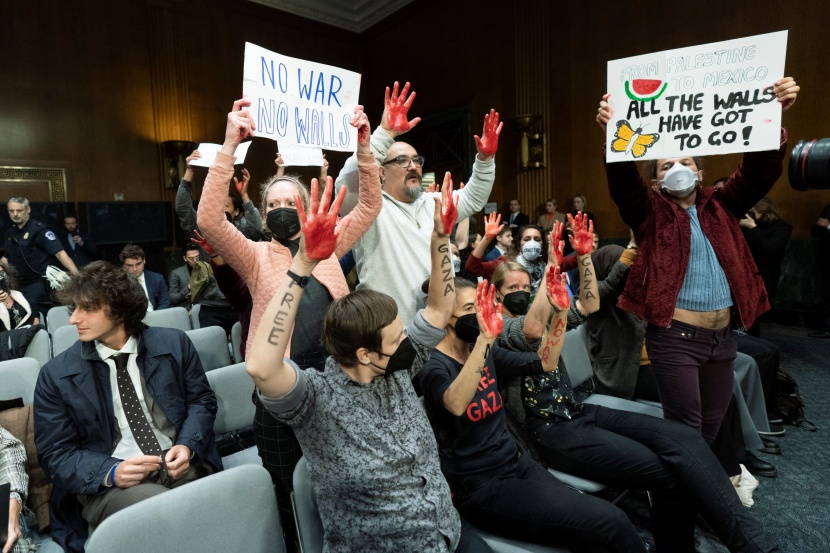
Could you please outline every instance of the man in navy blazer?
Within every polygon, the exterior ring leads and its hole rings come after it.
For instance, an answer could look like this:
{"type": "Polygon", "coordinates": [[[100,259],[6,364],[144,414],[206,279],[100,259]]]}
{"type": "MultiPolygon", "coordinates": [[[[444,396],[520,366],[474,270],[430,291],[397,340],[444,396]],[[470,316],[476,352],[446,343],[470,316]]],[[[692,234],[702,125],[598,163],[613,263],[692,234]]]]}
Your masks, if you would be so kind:
{"type": "Polygon", "coordinates": [[[519,200],[514,198],[509,201],[509,211],[503,219],[502,222],[507,223],[508,227],[512,229],[514,232],[520,227],[530,224],[529,216],[521,212],[521,206],[519,200]]]}
{"type": "Polygon", "coordinates": [[[171,307],[169,292],[167,285],[163,276],[157,273],[145,270],[145,254],[142,248],[134,244],[127,244],[119,254],[119,258],[125,269],[129,274],[136,278],[141,285],[149,302],[148,311],[166,309],[171,307]]]}
{"type": "Polygon", "coordinates": [[[82,521],[71,518],[79,509],[66,500],[76,498],[83,507],[81,515],[86,522],[97,525],[108,516],[132,504],[223,468],[212,430],[217,409],[217,399],[210,388],[195,349],[186,334],[176,329],[149,328],[141,322],[146,313],[147,299],[139,284],[119,267],[99,260],[87,266],[64,287],[58,298],[73,311],[69,322],[77,326],[80,341],[42,367],[35,390],[34,413],[35,441],[41,466],[55,487],[52,496],[52,511],[59,520],[53,520],[53,533],[68,552],[82,546],[86,528],[82,521]],[[75,547],[66,545],[74,540],[75,547]]]}

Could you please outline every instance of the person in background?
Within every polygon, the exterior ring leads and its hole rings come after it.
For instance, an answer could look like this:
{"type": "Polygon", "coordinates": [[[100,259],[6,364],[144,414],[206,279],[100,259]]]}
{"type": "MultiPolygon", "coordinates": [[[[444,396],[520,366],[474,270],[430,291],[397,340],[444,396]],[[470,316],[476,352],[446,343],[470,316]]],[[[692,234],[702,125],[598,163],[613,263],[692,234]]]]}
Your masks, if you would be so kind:
{"type": "Polygon", "coordinates": [[[819,217],[816,221],[811,230],[812,237],[818,241],[818,263],[822,281],[823,300],[826,318],[823,329],[815,332],[809,333],[808,336],[813,338],[830,339],[830,204],[823,208],[819,217]]]}
{"type": "MultiPolygon", "coordinates": [[[[781,219],[778,207],[769,197],[765,195],[739,222],[742,232],[765,286],[770,302],[773,302],[777,293],[783,259],[793,230],[792,225],[781,219]]],[[[753,336],[760,337],[760,325],[757,321],[751,328],[747,329],[748,333],[753,336]]]]}
{"type": "Polygon", "coordinates": [[[74,215],[68,215],[64,217],[64,224],[65,232],[61,233],[57,233],[59,239],[65,251],[73,261],[78,269],[80,269],[96,259],[97,247],[92,237],[87,234],[81,234],[78,229],[77,217],[74,215]]]}
{"type": "Polygon", "coordinates": [[[18,197],[9,199],[7,206],[9,215],[13,225],[4,232],[5,255],[0,261],[17,267],[20,286],[20,291],[29,303],[32,310],[46,313],[52,305],[51,292],[45,276],[48,265],[53,265],[58,261],[72,274],[79,272],[72,260],[63,248],[55,233],[44,224],[30,217],[31,211],[28,198],[18,197]]]}
{"type": "Polygon", "coordinates": [[[565,214],[557,211],[557,202],[555,198],[549,198],[545,204],[545,213],[539,216],[537,223],[537,226],[548,232],[553,229],[554,222],[557,221],[561,223],[566,223],[565,214]]]}
{"type": "MultiPolygon", "coordinates": [[[[250,175],[247,169],[242,168],[242,181],[233,176],[231,181],[239,195],[238,197],[228,192],[224,205],[225,217],[249,240],[258,241],[262,239],[262,233],[263,223],[261,213],[253,204],[248,193],[248,186],[250,182],[250,175]]],[[[178,189],[176,197],[176,213],[180,220],[181,228],[188,233],[187,239],[192,239],[195,232],[198,228],[197,213],[193,206],[192,191],[192,184],[194,172],[190,162],[202,157],[198,150],[194,150],[187,159],[187,169],[178,189]]],[[[203,260],[208,259],[203,255],[203,260]]]]}
{"type": "Polygon", "coordinates": [[[512,229],[505,225],[495,237],[495,246],[484,256],[483,261],[493,261],[501,257],[506,257],[511,250],[513,245],[513,238],[512,229]]]}
{"type": "Polygon", "coordinates": [[[6,263],[0,262],[0,331],[12,330],[26,325],[39,324],[37,313],[33,315],[31,307],[25,297],[18,289],[17,269],[6,263]]]}
{"type": "Polygon", "coordinates": [[[519,228],[530,224],[530,219],[525,213],[521,212],[521,205],[518,199],[515,198],[510,200],[508,205],[509,209],[504,218],[505,222],[514,233],[518,232],[519,228]]]}
{"type": "Polygon", "coordinates": [[[27,457],[24,444],[0,425],[0,483],[11,483],[11,492],[9,500],[8,521],[0,521],[0,524],[7,524],[8,533],[6,541],[1,553],[23,553],[35,550],[21,544],[18,548],[16,545],[23,536],[21,528],[21,521],[25,510],[29,479],[25,469],[27,457]]]}
{"type": "MultiPolygon", "coordinates": [[[[320,168],[319,181],[321,182],[325,182],[328,175],[329,162],[328,161],[325,154],[323,154],[323,160],[322,164],[320,168]]],[[[285,165],[283,161],[282,156],[278,151],[275,160],[275,164],[277,168],[276,176],[280,177],[284,176],[285,172],[285,165]]]]}
{"type": "Polygon", "coordinates": [[[170,300],[173,307],[183,307],[189,310],[191,306],[190,281],[191,272],[200,259],[200,250],[199,246],[193,243],[187,243],[182,250],[183,258],[185,264],[175,269],[171,272],[168,280],[170,300]]]}
{"type": "Polygon", "coordinates": [[[119,259],[127,273],[136,278],[144,291],[149,303],[146,310],[151,311],[171,308],[169,292],[165,280],[161,274],[145,270],[145,254],[142,248],[134,244],[127,244],[119,254],[119,259]]]}

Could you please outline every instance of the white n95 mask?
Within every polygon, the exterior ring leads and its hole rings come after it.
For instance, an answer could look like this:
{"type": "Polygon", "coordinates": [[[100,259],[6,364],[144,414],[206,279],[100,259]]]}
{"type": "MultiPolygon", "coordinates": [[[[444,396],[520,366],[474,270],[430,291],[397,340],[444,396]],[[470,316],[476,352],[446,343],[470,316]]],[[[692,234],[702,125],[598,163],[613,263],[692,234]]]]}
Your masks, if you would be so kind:
{"type": "Polygon", "coordinates": [[[688,167],[679,163],[675,163],[667,172],[661,182],[661,188],[671,195],[678,198],[683,198],[689,195],[694,190],[698,180],[697,174],[688,167]]]}

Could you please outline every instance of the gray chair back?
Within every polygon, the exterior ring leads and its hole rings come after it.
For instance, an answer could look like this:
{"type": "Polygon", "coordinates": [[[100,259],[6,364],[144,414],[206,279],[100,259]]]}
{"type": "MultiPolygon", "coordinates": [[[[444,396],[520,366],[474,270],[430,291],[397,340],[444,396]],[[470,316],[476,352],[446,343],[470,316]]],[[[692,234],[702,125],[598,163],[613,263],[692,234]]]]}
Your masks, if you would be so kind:
{"type": "Polygon", "coordinates": [[[593,371],[591,362],[587,347],[587,330],[585,325],[581,325],[575,329],[566,332],[564,342],[561,353],[561,357],[565,365],[572,386],[577,387],[593,377],[593,371]]]}
{"type": "Polygon", "coordinates": [[[18,398],[22,398],[24,404],[28,405],[33,403],[33,397],[36,383],[40,369],[40,364],[33,358],[26,357],[0,362],[0,400],[8,400],[18,398]]]}
{"type": "Polygon", "coordinates": [[[70,314],[68,308],[65,306],[55,306],[48,310],[46,318],[46,324],[49,335],[54,335],[55,330],[60,327],[69,325],[70,314]]]}
{"type": "Polygon", "coordinates": [[[242,342],[241,333],[242,327],[241,322],[237,322],[232,326],[231,333],[231,341],[233,350],[234,362],[236,363],[240,363],[244,361],[241,350],[241,340],[242,342]]]}
{"type": "Polygon", "coordinates": [[[201,307],[201,305],[197,303],[192,305],[190,311],[190,320],[192,329],[196,329],[201,328],[199,319],[199,315],[201,307]]]}
{"type": "Polygon", "coordinates": [[[50,338],[48,332],[42,328],[35,335],[27,348],[24,356],[26,357],[35,358],[41,367],[51,359],[51,351],[50,338]]]}
{"type": "Polygon", "coordinates": [[[149,551],[175,551],[179,553],[201,553],[208,551],[259,553],[286,553],[271,477],[264,468],[252,464],[220,472],[139,502],[110,516],[94,530],[86,546],[87,553],[145,553],[149,551]]]}
{"type": "Polygon", "coordinates": [[[231,364],[230,354],[229,350],[227,337],[224,330],[216,325],[204,328],[189,330],[186,333],[194,344],[200,359],[204,371],[210,371],[220,367],[225,367],[231,364]]]}
{"type": "Polygon", "coordinates": [[[293,485],[292,502],[299,543],[303,553],[321,553],[323,549],[323,540],[324,532],[315,493],[305,457],[298,461],[293,474],[293,485]]]}
{"type": "Polygon", "coordinates": [[[72,325],[57,328],[52,337],[52,356],[55,357],[71,347],[79,338],[78,332],[76,326],[72,325]]]}
{"type": "Polygon", "coordinates": [[[191,330],[191,321],[187,309],[180,307],[174,307],[170,308],[148,312],[142,321],[147,325],[153,327],[175,328],[184,331],[191,330]]]}
{"type": "Polygon", "coordinates": [[[255,406],[251,400],[251,396],[254,386],[250,377],[246,372],[244,363],[240,363],[215,369],[206,373],[208,382],[217,399],[218,409],[214,424],[214,431],[217,436],[250,426],[253,422],[255,414],[255,406]]]}

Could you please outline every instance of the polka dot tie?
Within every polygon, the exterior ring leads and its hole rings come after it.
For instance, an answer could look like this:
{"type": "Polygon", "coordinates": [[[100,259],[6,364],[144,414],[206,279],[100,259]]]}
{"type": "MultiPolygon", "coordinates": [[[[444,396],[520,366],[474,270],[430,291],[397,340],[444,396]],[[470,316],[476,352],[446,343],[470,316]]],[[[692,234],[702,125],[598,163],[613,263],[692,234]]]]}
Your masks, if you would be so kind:
{"type": "Polygon", "coordinates": [[[117,383],[124,412],[134,437],[143,454],[148,455],[162,455],[162,450],[159,442],[148,422],[140,403],[134,386],[127,369],[129,354],[117,354],[113,356],[116,367],[117,383]]]}

